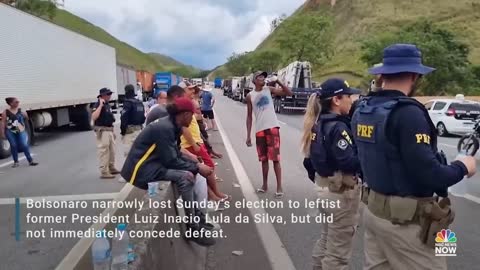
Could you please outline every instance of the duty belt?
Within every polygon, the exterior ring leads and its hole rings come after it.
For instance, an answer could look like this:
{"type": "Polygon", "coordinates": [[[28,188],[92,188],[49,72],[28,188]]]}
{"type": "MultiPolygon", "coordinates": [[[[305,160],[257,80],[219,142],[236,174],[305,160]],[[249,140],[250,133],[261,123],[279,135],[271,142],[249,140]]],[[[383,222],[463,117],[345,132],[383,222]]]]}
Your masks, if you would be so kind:
{"type": "Polygon", "coordinates": [[[136,132],[134,131],[138,131],[142,130],[143,126],[141,125],[129,125],[126,130],[126,134],[130,134],[136,132]]]}
{"type": "Polygon", "coordinates": [[[410,197],[388,196],[374,191],[370,189],[368,196],[368,208],[376,217],[388,220],[393,224],[403,225],[414,224],[420,225],[421,229],[418,236],[423,243],[430,247],[434,247],[436,233],[443,229],[447,229],[454,219],[455,215],[450,202],[449,198],[442,198],[439,202],[437,197],[426,197],[422,198],[414,197],[410,197]]]}
{"type": "Polygon", "coordinates": [[[320,176],[320,181],[318,181],[317,185],[321,187],[328,187],[329,191],[335,193],[343,193],[346,191],[354,189],[358,182],[356,177],[352,175],[346,174],[344,174],[340,172],[335,172],[333,176],[328,177],[324,177],[320,176]]]}
{"type": "Polygon", "coordinates": [[[110,131],[114,131],[114,128],[112,127],[98,126],[94,126],[93,130],[96,132],[110,131]]]}

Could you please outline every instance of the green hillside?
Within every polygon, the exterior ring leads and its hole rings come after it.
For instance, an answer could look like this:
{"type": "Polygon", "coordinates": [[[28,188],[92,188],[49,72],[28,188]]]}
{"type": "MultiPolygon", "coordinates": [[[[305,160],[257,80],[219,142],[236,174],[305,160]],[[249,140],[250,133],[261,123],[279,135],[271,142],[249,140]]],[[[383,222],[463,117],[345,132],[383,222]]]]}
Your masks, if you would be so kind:
{"type": "MultiPolygon", "coordinates": [[[[474,64],[480,64],[480,2],[473,0],[407,0],[403,1],[391,0],[309,0],[291,16],[301,16],[306,12],[315,11],[321,13],[329,13],[335,18],[335,24],[334,55],[329,63],[322,67],[314,67],[314,79],[321,80],[328,76],[336,75],[342,76],[358,85],[365,82],[367,66],[359,60],[361,53],[360,49],[361,41],[371,35],[388,31],[395,31],[405,24],[414,22],[421,18],[427,18],[445,28],[454,32],[459,39],[469,45],[471,50],[470,61],[474,64]],[[330,2],[337,2],[333,7],[330,2]]],[[[277,48],[276,40],[279,30],[278,28],[258,46],[257,50],[277,48]]]]}
{"type": "Polygon", "coordinates": [[[199,69],[189,65],[185,65],[176,60],[171,57],[156,53],[149,53],[148,55],[158,63],[162,65],[165,70],[173,71],[179,73],[187,77],[197,77],[195,76],[203,70],[199,69]]]}
{"type": "Polygon", "coordinates": [[[159,54],[147,54],[124,42],[117,39],[101,28],[96,26],[89,22],[66,11],[58,9],[55,16],[51,21],[61,26],[108,45],[113,47],[116,49],[117,61],[118,63],[134,67],[138,70],[147,70],[151,72],[164,71],[181,71],[197,72],[201,71],[191,66],[187,66],[177,61],[170,57],[159,54]]]}

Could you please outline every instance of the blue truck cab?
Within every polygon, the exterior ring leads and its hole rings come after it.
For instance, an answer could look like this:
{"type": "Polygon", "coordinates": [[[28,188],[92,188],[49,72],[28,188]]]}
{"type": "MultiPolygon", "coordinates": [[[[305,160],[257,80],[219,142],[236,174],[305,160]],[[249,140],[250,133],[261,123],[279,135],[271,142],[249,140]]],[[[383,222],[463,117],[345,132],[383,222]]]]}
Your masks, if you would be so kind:
{"type": "Polygon", "coordinates": [[[173,72],[159,72],[155,74],[155,79],[156,87],[154,90],[154,96],[156,96],[159,92],[163,91],[167,91],[170,87],[174,85],[178,85],[180,76],[176,76],[178,75],[171,73],[173,72]]]}
{"type": "Polygon", "coordinates": [[[221,88],[222,86],[222,78],[218,77],[216,79],[215,77],[214,83],[214,87],[217,88],[221,88]]]}

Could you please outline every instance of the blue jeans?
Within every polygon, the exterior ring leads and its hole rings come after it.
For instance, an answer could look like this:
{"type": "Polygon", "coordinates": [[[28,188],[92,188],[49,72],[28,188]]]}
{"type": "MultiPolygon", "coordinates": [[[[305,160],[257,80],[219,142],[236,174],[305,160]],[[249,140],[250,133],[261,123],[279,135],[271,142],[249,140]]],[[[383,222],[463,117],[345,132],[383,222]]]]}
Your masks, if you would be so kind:
{"type": "Polygon", "coordinates": [[[6,137],[10,144],[11,153],[14,161],[16,163],[18,163],[18,151],[23,150],[25,156],[29,162],[32,162],[33,160],[30,154],[29,147],[27,141],[27,135],[25,131],[17,133],[12,132],[11,130],[7,129],[6,132],[6,137]]]}

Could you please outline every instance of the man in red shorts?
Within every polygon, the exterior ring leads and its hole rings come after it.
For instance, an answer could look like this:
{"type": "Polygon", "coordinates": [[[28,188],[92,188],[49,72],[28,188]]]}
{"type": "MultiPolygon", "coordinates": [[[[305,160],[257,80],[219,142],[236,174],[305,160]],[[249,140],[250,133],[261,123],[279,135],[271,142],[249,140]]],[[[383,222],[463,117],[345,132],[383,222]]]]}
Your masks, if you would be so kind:
{"type": "Polygon", "coordinates": [[[252,146],[251,139],[251,132],[253,120],[252,111],[255,116],[256,147],[259,159],[262,163],[263,181],[262,188],[256,190],[259,193],[265,193],[268,189],[269,160],[273,161],[274,169],[277,181],[277,191],[274,197],[279,198],[283,197],[283,192],[281,176],[280,155],[280,139],[279,126],[273,103],[272,94],[278,96],[292,96],[292,91],[282,83],[278,81],[274,77],[269,81],[275,82],[280,88],[265,85],[265,80],[267,76],[266,72],[257,71],[254,75],[254,79],[255,89],[248,94],[246,98],[247,104],[247,138],[246,143],[248,147],[252,146]]]}
{"type": "MultiPolygon", "coordinates": [[[[193,114],[191,123],[188,128],[183,128],[182,132],[181,141],[181,148],[185,149],[201,158],[204,164],[214,169],[215,165],[206,148],[203,141],[198,123],[194,115],[193,114]]],[[[215,201],[223,201],[231,199],[230,195],[225,194],[219,190],[216,180],[215,173],[207,177],[207,182],[209,189],[208,193],[209,195],[209,199],[215,201]]],[[[195,86],[187,82],[183,82],[178,85],[185,89],[185,96],[190,99],[193,100],[194,104],[200,114],[198,102],[194,100],[195,86]]]]}

